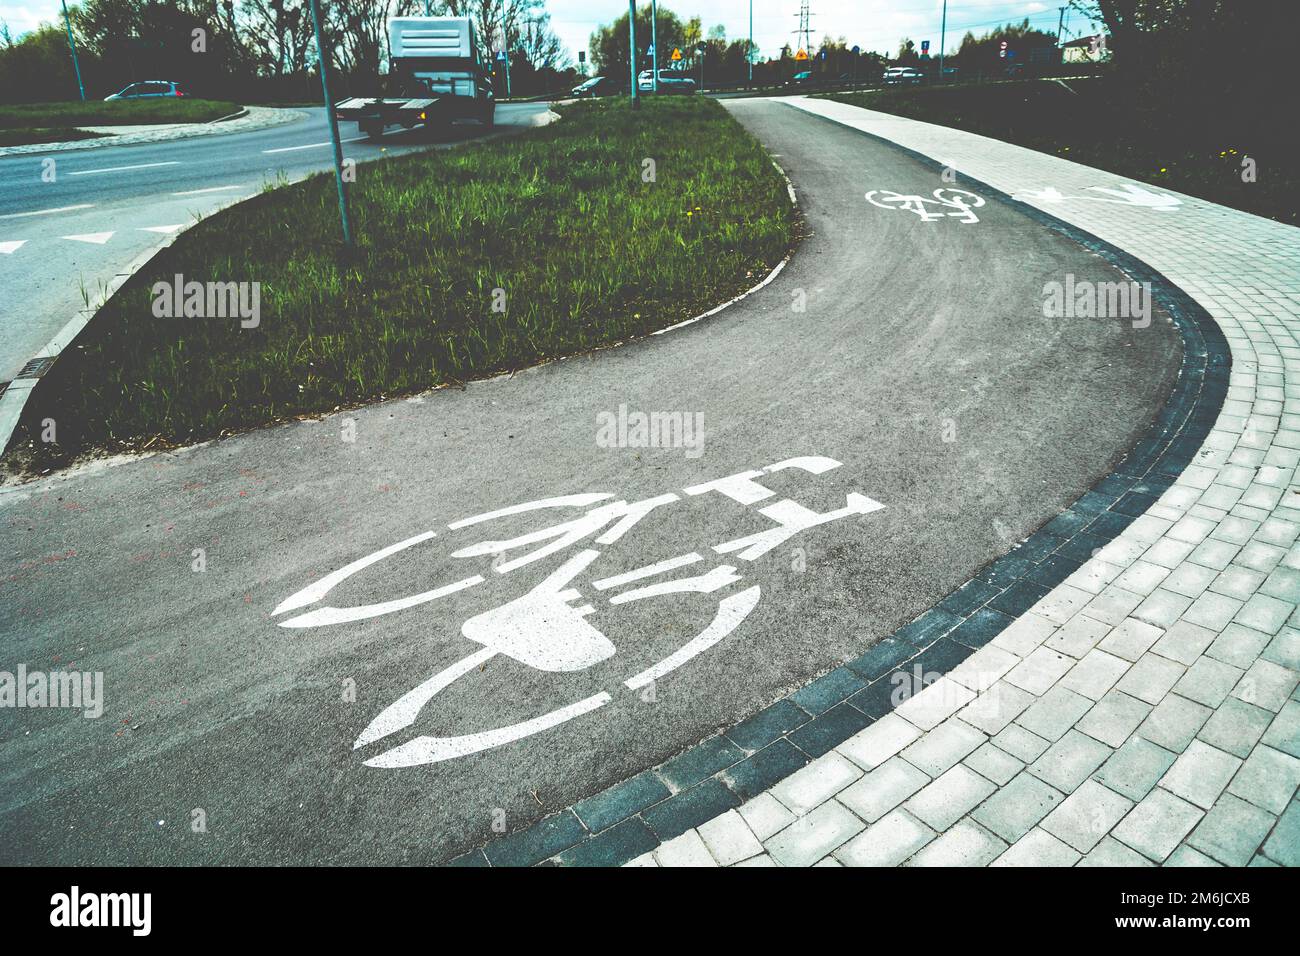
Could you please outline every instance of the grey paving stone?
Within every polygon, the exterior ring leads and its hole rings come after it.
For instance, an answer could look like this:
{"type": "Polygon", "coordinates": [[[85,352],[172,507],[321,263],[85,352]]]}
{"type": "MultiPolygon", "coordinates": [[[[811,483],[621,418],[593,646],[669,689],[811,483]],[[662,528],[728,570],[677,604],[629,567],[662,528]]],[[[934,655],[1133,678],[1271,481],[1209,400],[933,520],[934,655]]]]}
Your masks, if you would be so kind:
{"type": "Polygon", "coordinates": [[[1274,712],[1278,712],[1296,687],[1300,676],[1297,672],[1265,660],[1257,660],[1246,672],[1233,692],[1233,696],[1252,704],[1274,712]]]}
{"type": "Polygon", "coordinates": [[[1292,568],[1282,567],[1272,571],[1260,589],[1264,594],[1295,604],[1300,603],[1300,571],[1292,568]]]}
{"type": "Polygon", "coordinates": [[[1272,829],[1276,820],[1275,815],[1226,793],[1209,811],[1188,839],[1188,843],[1220,863],[1229,866],[1244,866],[1248,864],[1272,829]]]}
{"type": "Polygon", "coordinates": [[[893,713],[924,730],[931,729],[955,713],[976,697],[975,692],[944,676],[898,706],[893,713]]]}
{"type": "Polygon", "coordinates": [[[1212,708],[1216,708],[1224,701],[1235,686],[1243,673],[1242,669],[1208,657],[1202,657],[1193,664],[1174,687],[1174,693],[1212,708]]]}
{"type": "Polygon", "coordinates": [[[1186,844],[1181,844],[1165,861],[1163,866],[1170,868],[1209,867],[1217,867],[1221,865],[1211,858],[1190,847],[1186,844]]]}
{"type": "Polygon", "coordinates": [[[1064,795],[1057,790],[1032,775],[1022,772],[1009,783],[1003,786],[971,813],[972,818],[1000,837],[1010,842],[1017,841],[1064,799],[1064,795]]]}
{"type": "Polygon", "coordinates": [[[1037,758],[1049,746],[1049,742],[1026,729],[1013,723],[991,739],[999,748],[1026,762],[1030,762],[1037,758]]]}
{"type": "Polygon", "coordinates": [[[1092,850],[1133,806],[1134,802],[1090,779],[1085,782],[1039,824],[1042,829],[1052,834],[1079,852],[1086,853],[1092,850]]]}
{"type": "Polygon", "coordinates": [[[904,810],[896,809],[883,817],[835,852],[835,858],[845,865],[853,867],[874,867],[897,866],[936,837],[936,833],[904,810]]]}
{"type": "Polygon", "coordinates": [[[1163,634],[1163,629],[1131,617],[1123,621],[1099,643],[1098,649],[1132,662],[1137,660],[1150,649],[1163,634]]]}
{"type": "Polygon", "coordinates": [[[1163,629],[1167,628],[1176,623],[1181,615],[1192,604],[1192,598],[1164,588],[1157,588],[1133,613],[1134,618],[1163,629]]]}
{"type": "Polygon", "coordinates": [[[1089,698],[1058,685],[1052,688],[1017,718],[1015,723],[1046,741],[1059,740],[1095,703],[1089,698]]]}
{"type": "Polygon", "coordinates": [[[762,845],[737,810],[732,810],[699,826],[698,833],[713,858],[722,866],[731,866],[763,852],[762,845]]]}
{"type": "Polygon", "coordinates": [[[1263,846],[1263,854],[1271,860],[1283,866],[1300,867],[1300,796],[1292,799],[1263,846]]]}
{"type": "Polygon", "coordinates": [[[895,713],[886,715],[835,749],[867,771],[874,768],[896,754],[921,735],[921,730],[895,713]]]}
{"type": "Polygon", "coordinates": [[[1107,835],[1093,851],[1083,857],[1076,866],[1082,867],[1151,867],[1155,865],[1140,854],[1107,835]]]}
{"type": "Polygon", "coordinates": [[[1134,737],[1117,750],[1097,772],[1094,778],[1112,790],[1134,801],[1139,801],[1145,797],[1174,762],[1177,755],[1139,737],[1134,737]]]}
{"type": "Polygon", "coordinates": [[[1005,681],[999,680],[958,712],[958,717],[986,734],[996,734],[1039,699],[1028,692],[1005,681]]]}
{"type": "Polygon", "coordinates": [[[1113,689],[1076,724],[1076,729],[1114,748],[1121,747],[1151,711],[1153,705],[1113,689]]]}
{"type": "Polygon", "coordinates": [[[774,868],[778,866],[766,853],[743,861],[735,866],[741,867],[774,868]]]}
{"type": "Polygon", "coordinates": [[[1074,665],[1074,659],[1045,647],[1039,647],[1008,673],[1004,680],[1036,696],[1042,695],[1074,665]]]}
{"type": "Polygon", "coordinates": [[[832,800],[823,804],[764,842],[767,852],[779,865],[807,867],[829,854],[863,829],[865,824],[845,807],[832,800]]]}
{"type": "Polygon", "coordinates": [[[1262,742],[1275,749],[1286,753],[1294,757],[1300,758],[1300,702],[1289,700],[1277,715],[1262,737],[1262,742]]]}
{"type": "Polygon", "coordinates": [[[1191,741],[1210,716],[1211,710],[1205,706],[1171,693],[1161,701],[1138,729],[1139,735],[1169,750],[1181,753],[1191,741]]]}
{"type": "Polygon", "coordinates": [[[1153,652],[1145,655],[1138,661],[1134,663],[1117,684],[1117,689],[1152,705],[1158,704],[1169,692],[1185,672],[1185,666],[1163,657],[1153,652]]]}
{"type": "Polygon", "coordinates": [[[1197,546],[1188,558],[1189,562],[1220,571],[1228,566],[1240,550],[1240,546],[1233,543],[1215,539],[1209,539],[1197,546]]]}
{"type": "Polygon", "coordinates": [[[1201,819],[1203,811],[1169,792],[1157,787],[1130,811],[1113,830],[1112,836],[1157,863],[1163,862],[1201,819]]]}
{"type": "Polygon", "coordinates": [[[944,831],[997,789],[993,784],[962,764],[958,764],[922,789],[907,801],[905,809],[937,831],[944,831]]]}
{"type": "Polygon", "coordinates": [[[1271,712],[1229,696],[1215,711],[1198,733],[1198,738],[1219,749],[1244,759],[1262,737],[1274,716],[1271,712]]]}
{"type": "Polygon", "coordinates": [[[1206,651],[1207,656],[1244,669],[1252,665],[1270,641],[1270,636],[1235,623],[1225,628],[1206,651]]]}
{"type": "Polygon", "coordinates": [[[832,751],[810,763],[774,785],[769,792],[797,816],[802,816],[857,780],[862,774],[862,770],[855,764],[839,754],[832,751]]]}
{"type": "Polygon", "coordinates": [[[900,756],[931,778],[936,778],[955,765],[988,739],[986,734],[953,716],[934,728],[903,750],[900,756]]]}
{"type": "Polygon", "coordinates": [[[1276,634],[1296,608],[1293,604],[1261,593],[1252,596],[1234,617],[1236,622],[1269,635],[1276,634]]]}
{"type": "Polygon", "coordinates": [[[994,861],[990,866],[999,867],[1072,867],[1080,858],[1080,853],[1041,829],[1035,828],[1025,835],[994,861]]]}
{"type": "Polygon", "coordinates": [[[654,852],[655,859],[661,867],[717,867],[717,861],[712,857],[700,836],[695,830],[690,830],[660,845],[654,852]]]}
{"type": "Polygon", "coordinates": [[[761,793],[738,807],[737,811],[759,840],[764,841],[789,825],[796,819],[795,815],[769,793],[761,793]]]}
{"type": "Polygon", "coordinates": [[[1007,848],[1006,843],[969,820],[963,820],[942,835],[928,844],[907,862],[907,866],[983,866],[989,864],[1007,848]]]}
{"type": "Polygon", "coordinates": [[[1026,763],[1007,753],[991,742],[983,745],[963,761],[966,765],[999,786],[1004,785],[1023,769],[1026,763]]]}
{"type": "Polygon", "coordinates": [[[1110,747],[1076,730],[1071,730],[1052,746],[1028,768],[1028,772],[1065,793],[1073,792],[1083,781],[1100,767],[1113,751],[1110,747]]]}
{"type": "Polygon", "coordinates": [[[1127,660],[1113,655],[1097,647],[1091,651],[1075,665],[1069,671],[1060,681],[1060,686],[1096,701],[1101,699],[1115,684],[1129,668],[1130,664],[1127,660]]]}
{"type": "Polygon", "coordinates": [[[1191,665],[1211,644],[1217,635],[1216,631],[1193,624],[1185,620],[1179,620],[1170,626],[1152,648],[1156,654],[1185,665],[1191,665]]]}
{"type": "Polygon", "coordinates": [[[1228,788],[1229,792],[1275,814],[1281,814],[1294,795],[1300,782],[1300,759],[1261,744],[1255,748],[1234,777],[1228,788]]]}
{"type": "Polygon", "coordinates": [[[1112,625],[1117,625],[1142,603],[1143,596],[1123,589],[1111,583],[1082,611],[1084,615],[1103,621],[1112,625]]]}
{"type": "Polygon", "coordinates": [[[1196,564],[1189,561],[1176,568],[1163,582],[1163,587],[1168,590],[1194,599],[1199,597],[1218,574],[1215,569],[1196,564]]]}
{"type": "Polygon", "coordinates": [[[1081,614],[1072,618],[1045,642],[1044,646],[1050,649],[1077,658],[1082,658],[1110,631],[1110,624],[1081,614]]]}
{"type": "Polygon", "coordinates": [[[1216,631],[1221,631],[1233,618],[1243,605],[1242,601],[1212,592],[1207,591],[1197,598],[1184,614],[1182,619],[1216,631]]]}
{"type": "Polygon", "coordinates": [[[1300,631],[1292,627],[1284,627],[1273,639],[1261,654],[1264,659],[1290,669],[1300,671],[1300,631]]]}
{"type": "Polygon", "coordinates": [[[1266,576],[1262,573],[1235,563],[1225,568],[1211,584],[1208,590],[1245,601],[1256,593],[1266,576]]]}
{"type": "Polygon", "coordinates": [[[1193,740],[1159,782],[1159,786],[1206,810],[1212,807],[1242,763],[1241,759],[1198,740],[1193,740]]]}
{"type": "Polygon", "coordinates": [[[838,800],[869,823],[874,823],[931,782],[927,775],[899,756],[894,756],[838,794],[838,800]]]}

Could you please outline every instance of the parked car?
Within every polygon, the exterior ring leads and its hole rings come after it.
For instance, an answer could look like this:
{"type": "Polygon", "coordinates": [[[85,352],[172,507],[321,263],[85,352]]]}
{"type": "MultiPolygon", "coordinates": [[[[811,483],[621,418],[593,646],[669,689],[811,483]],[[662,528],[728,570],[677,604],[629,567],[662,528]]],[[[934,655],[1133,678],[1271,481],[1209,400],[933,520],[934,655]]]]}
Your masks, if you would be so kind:
{"type": "MultiPolygon", "coordinates": [[[[672,93],[691,94],[697,91],[698,85],[695,79],[681,71],[660,69],[658,79],[659,93],[672,93]]],[[[654,82],[651,70],[646,70],[638,74],[638,89],[642,92],[652,92],[654,88],[654,82]]]]}
{"type": "Polygon", "coordinates": [[[180,84],[169,81],[141,81],[130,85],[119,92],[105,97],[105,101],[169,97],[181,97],[188,95],[180,84]]]}
{"type": "Polygon", "coordinates": [[[615,85],[609,78],[602,76],[596,76],[573,88],[571,92],[575,98],[583,98],[610,95],[615,92],[615,85]]]}
{"type": "Polygon", "coordinates": [[[822,75],[811,71],[805,71],[796,74],[789,80],[787,81],[786,86],[792,88],[814,88],[822,86],[822,75]]]}
{"type": "Polygon", "coordinates": [[[922,72],[913,68],[905,67],[891,67],[884,72],[883,80],[886,85],[896,85],[919,84],[925,76],[922,72]]]}

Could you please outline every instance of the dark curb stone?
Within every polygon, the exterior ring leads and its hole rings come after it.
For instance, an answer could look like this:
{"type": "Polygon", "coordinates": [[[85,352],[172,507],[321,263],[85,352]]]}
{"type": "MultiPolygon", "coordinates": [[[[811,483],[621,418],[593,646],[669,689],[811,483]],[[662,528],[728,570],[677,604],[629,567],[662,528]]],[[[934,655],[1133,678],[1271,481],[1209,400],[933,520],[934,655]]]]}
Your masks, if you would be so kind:
{"type": "Polygon", "coordinates": [[[580,842],[588,833],[570,808],[559,813],[543,819],[529,828],[507,836],[484,847],[484,852],[493,866],[532,866],[580,842]]]}
{"type": "Polygon", "coordinates": [[[647,770],[630,779],[588,799],[574,805],[573,810],[579,818],[593,833],[601,831],[670,796],[672,791],[651,771],[647,770]]]}
{"type": "Polygon", "coordinates": [[[768,789],[777,782],[808,763],[808,757],[787,740],[781,739],[724,772],[722,778],[733,792],[745,801],[768,789]]]}
{"type": "Polygon", "coordinates": [[[739,800],[715,777],[675,795],[644,812],[642,816],[663,842],[667,841],[739,805],[739,800]]]}
{"type": "Polygon", "coordinates": [[[637,857],[655,849],[661,842],[639,817],[633,817],[560,854],[557,863],[568,866],[607,867],[620,866],[637,857]]]}
{"type": "Polygon", "coordinates": [[[846,702],[842,702],[791,733],[788,739],[798,748],[813,757],[822,756],[870,724],[873,720],[846,702]]]}
{"type": "Polygon", "coordinates": [[[750,752],[759,750],[809,720],[809,715],[788,698],[777,702],[728,731],[726,735],[733,743],[750,752]]]}
{"type": "Polygon", "coordinates": [[[692,786],[743,759],[747,754],[725,736],[719,735],[704,741],[665,763],[658,771],[660,777],[672,787],[679,790],[692,786]]]}

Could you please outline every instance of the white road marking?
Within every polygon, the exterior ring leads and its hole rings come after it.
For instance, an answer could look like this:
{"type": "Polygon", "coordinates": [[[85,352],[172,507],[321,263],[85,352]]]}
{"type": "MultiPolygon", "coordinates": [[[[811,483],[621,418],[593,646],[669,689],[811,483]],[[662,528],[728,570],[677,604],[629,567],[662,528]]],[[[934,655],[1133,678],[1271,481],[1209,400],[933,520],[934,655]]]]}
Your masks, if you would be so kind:
{"type": "Polygon", "coordinates": [[[627,680],[625,684],[629,689],[637,690],[674,670],[715,644],[737,627],[755,607],[761,595],[760,587],[756,585],[722,600],[717,614],[706,630],[675,652],[658,663],[627,680]]]}
{"type": "Polygon", "coordinates": [[[114,235],[113,231],[98,233],[62,236],[63,239],[83,242],[103,245],[114,235]]]}
{"type": "Polygon", "coordinates": [[[184,228],[184,224],[169,225],[152,227],[140,227],[142,231],[146,231],[163,234],[170,234],[184,228]]]}
{"type": "Polygon", "coordinates": [[[8,219],[64,212],[92,208],[95,204],[78,204],[69,206],[52,208],[27,212],[0,215],[0,219],[8,219]]]}
{"type": "Polygon", "coordinates": [[[0,254],[11,254],[27,242],[24,240],[19,240],[17,241],[10,241],[0,242],[0,254]]]}
{"type": "Polygon", "coordinates": [[[73,176],[98,174],[143,169],[179,165],[180,161],[167,161],[162,162],[96,169],[71,172],[68,174],[73,176]]]}
{"type": "Polygon", "coordinates": [[[370,744],[412,724],[421,710],[430,699],[461,676],[483,665],[498,653],[493,648],[485,648],[444,669],[406,694],[379,714],[365,729],[354,743],[354,749],[370,744]]]}
{"type": "Polygon", "coordinates": [[[662,573],[702,560],[701,554],[691,553],[662,561],[618,575],[594,581],[592,586],[598,590],[606,590],[662,573]]]}
{"type": "MultiPolygon", "coordinates": [[[[331,141],[326,141],[321,143],[271,149],[261,151],[265,154],[273,154],[306,149],[325,147],[331,145],[331,141]]],[[[370,138],[366,136],[360,136],[341,140],[340,143],[349,143],[370,138]]]]}
{"type": "Polygon", "coordinates": [[[436,536],[435,532],[429,531],[384,548],[334,571],[314,583],[290,596],[278,605],[272,612],[272,617],[317,602],[342,580],[386,557],[436,536]]]}
{"type": "Polygon", "coordinates": [[[184,196],[197,195],[241,188],[232,184],[227,186],[223,186],[192,190],[171,193],[174,196],[184,196]]]}

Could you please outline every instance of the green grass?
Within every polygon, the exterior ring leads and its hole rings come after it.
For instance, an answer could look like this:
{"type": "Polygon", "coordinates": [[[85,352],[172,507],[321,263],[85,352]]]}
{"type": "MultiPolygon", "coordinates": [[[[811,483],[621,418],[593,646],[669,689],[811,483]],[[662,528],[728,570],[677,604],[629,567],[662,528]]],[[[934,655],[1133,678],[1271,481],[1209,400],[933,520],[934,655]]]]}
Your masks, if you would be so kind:
{"type": "Polygon", "coordinates": [[[640,336],[699,313],[757,283],[791,248],[796,220],[783,183],[766,152],[719,105],[702,97],[650,100],[635,114],[624,100],[574,104],[550,127],[457,149],[409,155],[360,166],[350,196],[359,248],[346,255],[341,246],[335,183],[328,175],[266,193],[200,222],[123,287],[34,389],[10,455],[32,467],[53,467],[85,451],[179,445],[281,420],[522,367],[640,336]],[[238,319],[160,319],[152,316],[152,285],[180,273],[189,281],[261,282],[261,326],[242,330],[238,319]],[[59,445],[40,444],[41,421],[55,419],[59,445]],[[492,311],[494,288],[506,290],[506,312],[492,311]],[[655,182],[642,181],[647,157],[656,161],[655,182]]]}
{"type": "Polygon", "coordinates": [[[20,128],[0,129],[0,147],[59,142],[69,142],[83,139],[100,137],[111,134],[96,133],[69,127],[56,127],[54,128],[20,128]]]}
{"type": "Polygon", "coordinates": [[[1300,224],[1300,169],[1293,160],[1297,143],[1296,124],[1250,109],[1188,101],[1167,105],[1124,85],[1120,79],[1110,77],[1067,81],[1068,88],[1052,80],[830,94],[826,97],[859,106],[971,131],[1294,225],[1300,224]],[[1242,158],[1248,156],[1257,161],[1256,182],[1242,182],[1242,158]]]}
{"type": "Polygon", "coordinates": [[[239,111],[235,103],[185,98],[159,98],[137,100],[46,103],[13,105],[0,105],[0,130],[63,127],[124,125],[146,125],[175,123],[208,122],[239,111]]]}

